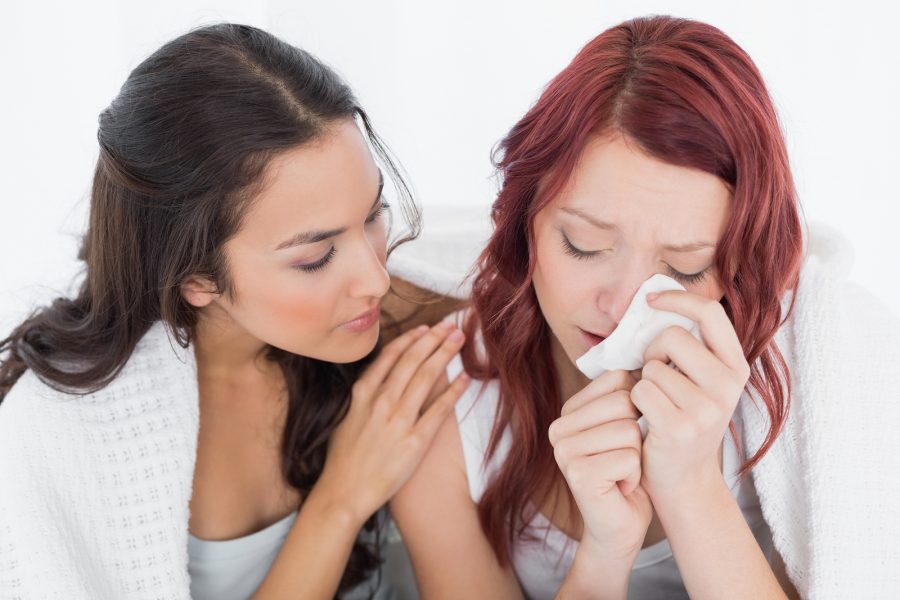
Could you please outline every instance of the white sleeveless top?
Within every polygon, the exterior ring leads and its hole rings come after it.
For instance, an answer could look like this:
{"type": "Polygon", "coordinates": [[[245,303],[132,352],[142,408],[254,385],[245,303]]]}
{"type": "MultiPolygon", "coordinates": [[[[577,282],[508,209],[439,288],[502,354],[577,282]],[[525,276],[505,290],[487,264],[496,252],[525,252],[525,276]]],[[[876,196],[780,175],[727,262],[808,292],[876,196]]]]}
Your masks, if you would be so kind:
{"type": "Polygon", "coordinates": [[[189,561],[188,565],[191,581],[191,596],[193,600],[232,599],[249,599],[261,584],[274,562],[296,518],[296,512],[291,512],[288,516],[261,530],[246,536],[229,540],[204,540],[189,534],[188,547],[189,561]]]}
{"type": "MultiPolygon", "coordinates": [[[[204,540],[189,534],[188,544],[191,600],[245,600],[251,598],[266,577],[296,519],[297,513],[293,512],[286,517],[261,530],[243,537],[227,540],[204,540]]],[[[390,575],[397,569],[392,565],[398,560],[388,548],[393,524],[386,512],[382,512],[385,535],[381,539],[381,552],[386,558],[381,577],[377,569],[364,581],[341,595],[342,600],[397,600],[399,587],[390,575]]],[[[372,536],[367,532],[362,535],[371,542],[372,536]]]]}
{"type": "MultiPolygon", "coordinates": [[[[499,397],[499,384],[495,379],[482,388],[482,382],[473,380],[455,407],[462,445],[471,497],[477,504],[492,477],[498,470],[510,449],[511,433],[507,428],[492,459],[485,465],[484,460],[495,418],[499,397]]],[[[553,525],[541,512],[537,511],[526,532],[536,537],[536,541],[518,540],[512,549],[512,566],[526,597],[532,600],[553,599],[560,588],[573,561],[578,542],[553,525]]],[[[667,539],[665,539],[640,551],[631,572],[628,595],[629,600],[665,599],[672,600],[689,598],[679,573],[667,539]]],[[[770,530],[761,513],[758,497],[750,477],[739,480],[737,475],[741,462],[729,428],[723,444],[723,475],[757,541],[767,559],[771,560],[772,539],[770,530]]],[[[451,382],[462,369],[462,361],[457,355],[447,368],[451,382]]],[[[735,410],[735,424],[741,434],[740,412],[735,410]]]]}

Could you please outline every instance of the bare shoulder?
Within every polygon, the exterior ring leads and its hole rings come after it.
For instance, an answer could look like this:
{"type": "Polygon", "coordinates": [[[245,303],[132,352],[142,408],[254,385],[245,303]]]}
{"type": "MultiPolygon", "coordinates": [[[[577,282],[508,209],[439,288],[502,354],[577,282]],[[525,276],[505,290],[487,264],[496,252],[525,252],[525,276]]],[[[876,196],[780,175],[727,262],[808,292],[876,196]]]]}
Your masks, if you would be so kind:
{"type": "Polygon", "coordinates": [[[462,445],[455,416],[452,412],[440,429],[425,457],[413,476],[391,501],[391,510],[411,557],[421,597],[425,599],[483,597],[502,599],[522,599],[522,592],[510,567],[501,567],[481,528],[476,505],[470,496],[462,445]]]}
{"type": "Polygon", "coordinates": [[[468,499],[468,481],[458,423],[453,410],[439,429],[423,460],[409,481],[394,500],[411,489],[415,488],[421,482],[436,483],[440,482],[447,485],[446,491],[453,490],[468,499]]]}

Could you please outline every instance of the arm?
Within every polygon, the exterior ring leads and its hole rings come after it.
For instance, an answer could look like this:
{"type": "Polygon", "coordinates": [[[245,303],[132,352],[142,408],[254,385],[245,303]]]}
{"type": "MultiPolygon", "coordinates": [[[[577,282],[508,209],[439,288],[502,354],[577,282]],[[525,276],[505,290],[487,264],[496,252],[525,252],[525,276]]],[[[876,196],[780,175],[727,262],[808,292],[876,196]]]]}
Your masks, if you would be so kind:
{"type": "Polygon", "coordinates": [[[654,339],[645,352],[641,378],[631,390],[632,400],[647,420],[649,428],[642,452],[642,478],[666,533],[686,588],[692,598],[787,598],[757,543],[721,473],[717,457],[724,433],[750,377],[751,370],[736,331],[719,301],[684,291],[668,291],[646,297],[652,307],[681,314],[699,325],[703,340],[697,339],[680,327],[671,327],[654,339]]]}
{"type": "Polygon", "coordinates": [[[469,496],[465,465],[457,421],[452,414],[442,425],[424,459],[412,477],[390,502],[391,511],[409,551],[421,597],[427,599],[482,598],[520,600],[523,594],[510,567],[501,567],[480,526],[476,506],[469,496]]]}
{"type": "Polygon", "coordinates": [[[555,600],[599,600],[614,599],[625,600],[627,596],[630,574],[635,559],[631,557],[624,557],[618,560],[614,560],[598,555],[587,544],[581,543],[578,548],[572,565],[557,595],[555,600]],[[604,587],[603,591],[598,590],[598,582],[603,582],[604,587]]]}
{"type": "Polygon", "coordinates": [[[273,565],[254,597],[258,600],[292,597],[328,600],[333,598],[356,537],[364,521],[389,499],[414,472],[442,423],[453,411],[453,406],[469,383],[461,373],[424,411],[422,406],[437,380],[446,379],[446,364],[458,351],[464,340],[463,335],[452,335],[453,327],[448,324],[429,329],[425,327],[407,332],[386,346],[353,385],[349,410],[329,437],[326,461],[321,474],[302,506],[298,516],[273,565]]]}
{"type": "Polygon", "coordinates": [[[326,492],[318,492],[315,486],[303,504],[296,520],[283,545],[282,549],[263,583],[253,596],[254,600],[278,599],[289,597],[330,600],[334,597],[358,533],[363,524],[340,504],[329,499],[326,492]],[[316,573],[317,577],[310,577],[309,573],[316,573]]]}
{"type": "Polygon", "coordinates": [[[685,586],[691,598],[786,598],[785,593],[768,563],[720,473],[710,471],[691,482],[686,482],[682,489],[669,491],[664,498],[652,498],[659,517],[665,530],[685,586]]]}

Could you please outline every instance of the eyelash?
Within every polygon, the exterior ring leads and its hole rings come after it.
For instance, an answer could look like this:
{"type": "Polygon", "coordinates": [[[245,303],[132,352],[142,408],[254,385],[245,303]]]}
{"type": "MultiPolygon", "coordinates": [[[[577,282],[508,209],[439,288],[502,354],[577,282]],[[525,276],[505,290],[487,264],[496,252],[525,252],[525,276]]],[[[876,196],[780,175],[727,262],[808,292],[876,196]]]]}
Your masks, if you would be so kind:
{"type": "Polygon", "coordinates": [[[376,210],[371,216],[366,219],[366,223],[369,224],[373,223],[391,206],[383,200],[376,210]]]}
{"type": "MultiPolygon", "coordinates": [[[[326,267],[336,253],[336,249],[333,245],[329,251],[322,259],[310,264],[298,265],[292,267],[307,273],[314,273],[320,271],[326,267]]],[[[374,213],[367,218],[365,224],[373,224],[390,206],[387,202],[382,202],[374,213]]]]}
{"type": "Polygon", "coordinates": [[[333,245],[327,254],[321,259],[311,264],[295,265],[294,268],[309,273],[313,273],[324,269],[336,253],[336,249],[333,245]]]}
{"type": "MultiPolygon", "coordinates": [[[[669,271],[669,275],[681,282],[689,285],[699,283],[704,280],[709,270],[708,268],[700,272],[692,274],[685,274],[678,271],[667,265],[669,271]]],[[[577,248],[570,242],[565,234],[561,232],[563,245],[565,252],[569,255],[581,260],[587,260],[601,253],[601,251],[587,252],[581,250],[577,248]]]]}

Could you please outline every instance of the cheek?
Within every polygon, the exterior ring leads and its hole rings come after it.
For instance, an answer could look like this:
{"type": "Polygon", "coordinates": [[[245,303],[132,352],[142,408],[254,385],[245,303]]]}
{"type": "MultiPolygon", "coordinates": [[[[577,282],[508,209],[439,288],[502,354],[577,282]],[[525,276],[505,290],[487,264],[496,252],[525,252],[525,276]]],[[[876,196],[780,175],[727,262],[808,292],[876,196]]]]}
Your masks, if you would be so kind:
{"type": "Polygon", "coordinates": [[[335,285],[326,273],[328,269],[317,274],[308,274],[285,267],[278,269],[249,269],[236,274],[235,283],[237,294],[236,314],[248,330],[267,343],[287,349],[299,340],[312,340],[326,334],[334,325],[334,308],[337,303],[335,285]]]}
{"type": "Polygon", "coordinates": [[[584,263],[565,254],[559,243],[554,244],[551,235],[549,239],[539,241],[536,256],[535,278],[534,285],[542,311],[552,326],[556,319],[575,314],[588,303],[590,303],[593,286],[589,271],[584,263]]]}
{"type": "Polygon", "coordinates": [[[698,285],[691,286],[687,286],[688,290],[696,293],[712,300],[719,301],[723,298],[724,293],[723,288],[720,282],[717,271],[713,269],[705,280],[698,285]]]}
{"type": "Polygon", "coordinates": [[[306,285],[301,281],[308,278],[302,273],[296,273],[297,281],[291,281],[291,275],[282,275],[281,280],[259,298],[259,305],[262,310],[270,315],[272,319],[285,328],[321,326],[326,324],[330,326],[332,310],[335,305],[335,300],[324,285],[306,285]]]}

